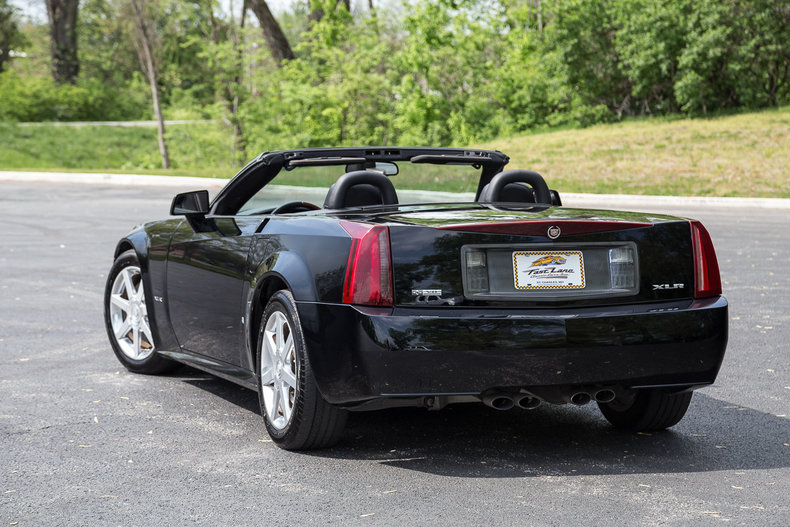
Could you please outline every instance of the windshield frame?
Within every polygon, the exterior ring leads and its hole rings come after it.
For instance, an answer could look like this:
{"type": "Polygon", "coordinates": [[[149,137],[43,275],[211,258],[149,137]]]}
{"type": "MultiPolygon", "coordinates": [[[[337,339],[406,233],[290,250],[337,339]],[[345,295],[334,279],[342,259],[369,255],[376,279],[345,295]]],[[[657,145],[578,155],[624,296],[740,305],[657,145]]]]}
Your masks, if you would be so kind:
{"type": "Polygon", "coordinates": [[[448,148],[414,147],[340,147],[329,148],[303,149],[263,152],[241,170],[217,195],[211,203],[210,211],[211,215],[235,215],[249,199],[266,186],[276,179],[283,169],[287,171],[298,166],[334,166],[345,163],[349,159],[371,161],[382,161],[439,164],[453,164],[479,166],[481,170],[476,192],[475,199],[479,197],[482,189],[494,175],[501,172],[510,158],[501,152],[492,150],[448,148]]]}

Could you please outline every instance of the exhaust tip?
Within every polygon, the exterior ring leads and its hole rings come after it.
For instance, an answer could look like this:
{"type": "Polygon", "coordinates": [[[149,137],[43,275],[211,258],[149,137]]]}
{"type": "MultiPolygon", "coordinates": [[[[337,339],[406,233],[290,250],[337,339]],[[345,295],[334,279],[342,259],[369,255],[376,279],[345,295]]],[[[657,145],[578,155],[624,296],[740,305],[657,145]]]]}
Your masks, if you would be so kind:
{"type": "Polygon", "coordinates": [[[516,401],[516,405],[521,408],[529,410],[538,408],[542,404],[542,400],[536,397],[530,395],[526,395],[521,397],[516,401]]]}
{"type": "Polygon", "coordinates": [[[511,397],[504,395],[496,395],[494,396],[490,396],[483,398],[483,403],[492,408],[503,411],[512,409],[515,405],[514,401],[511,397]]]}
{"type": "Polygon", "coordinates": [[[571,403],[578,406],[582,406],[588,404],[592,400],[591,395],[585,392],[579,392],[572,395],[570,399],[571,403]]]}
{"type": "Polygon", "coordinates": [[[600,403],[607,403],[611,402],[615,399],[616,395],[614,391],[610,389],[603,389],[595,392],[595,400],[600,403]]]}
{"type": "Polygon", "coordinates": [[[514,401],[509,397],[503,396],[494,397],[491,401],[491,407],[500,410],[508,410],[514,408],[514,401]]]}

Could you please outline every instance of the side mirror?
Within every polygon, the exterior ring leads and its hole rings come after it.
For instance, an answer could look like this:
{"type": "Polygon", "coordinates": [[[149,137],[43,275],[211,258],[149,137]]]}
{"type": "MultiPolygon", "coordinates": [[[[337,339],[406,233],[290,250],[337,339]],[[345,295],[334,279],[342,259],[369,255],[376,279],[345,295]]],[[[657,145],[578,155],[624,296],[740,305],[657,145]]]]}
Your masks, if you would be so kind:
{"type": "Polygon", "coordinates": [[[172,215],[206,215],[209,211],[209,194],[207,190],[200,190],[191,192],[181,193],[175,196],[172,202],[170,213],[172,215]]]}

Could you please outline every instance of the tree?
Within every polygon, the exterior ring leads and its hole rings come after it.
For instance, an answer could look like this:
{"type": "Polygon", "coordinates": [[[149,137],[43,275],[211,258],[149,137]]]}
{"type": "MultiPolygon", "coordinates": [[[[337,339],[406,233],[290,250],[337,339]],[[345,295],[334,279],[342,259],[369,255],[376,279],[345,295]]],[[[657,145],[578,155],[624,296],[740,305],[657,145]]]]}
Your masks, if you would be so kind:
{"type": "Polygon", "coordinates": [[[604,106],[619,116],[633,113],[631,82],[621,71],[620,57],[615,46],[615,38],[618,28],[616,13],[617,3],[612,0],[603,1],[595,0],[574,0],[568,1],[554,0],[541,5],[551,13],[550,20],[545,27],[543,33],[547,47],[542,51],[557,51],[567,68],[568,81],[584,103],[592,107],[604,106]]]}
{"type": "Polygon", "coordinates": [[[687,45],[688,29],[684,22],[691,17],[694,1],[684,0],[676,0],[672,2],[656,2],[652,0],[620,0],[616,15],[620,26],[615,39],[615,46],[620,59],[620,68],[632,84],[632,94],[636,104],[640,108],[640,113],[649,114],[655,111],[678,111],[674,90],[674,86],[679,77],[678,59],[687,45]]]}
{"type": "Polygon", "coordinates": [[[163,168],[168,169],[170,165],[169,155],[165,140],[165,127],[162,113],[157,80],[157,71],[153,53],[153,47],[144,10],[143,0],[130,0],[134,21],[136,38],[135,42],[141,67],[149,82],[152,95],[152,101],[158,128],[158,140],[163,168]]]}
{"type": "Polygon", "coordinates": [[[77,30],[78,0],[46,0],[50,31],[50,50],[52,61],[52,74],[54,81],[61,84],[65,83],[74,84],[79,72],[79,65],[77,47],[77,30]]]}
{"type": "Polygon", "coordinates": [[[448,6],[448,0],[433,0],[420,3],[405,19],[401,26],[406,33],[393,59],[399,72],[395,93],[396,111],[391,119],[405,142],[436,144],[466,144],[494,137],[501,122],[496,116],[498,109],[493,95],[501,79],[491,71],[500,63],[504,49],[501,22],[505,17],[502,9],[493,10],[483,2],[458,2],[459,7],[448,6]]]}
{"type": "Polygon", "coordinates": [[[771,0],[745,0],[738,5],[738,12],[742,13],[738,21],[743,29],[739,33],[742,40],[739,47],[739,55],[748,73],[748,81],[742,84],[748,84],[750,93],[742,95],[750,105],[759,106],[768,105],[779,106],[781,101],[790,93],[790,21],[790,3],[771,0]]]}
{"type": "Polygon", "coordinates": [[[249,6],[255,14],[258,19],[264,37],[275,61],[279,64],[286,60],[292,60],[295,56],[290,45],[279,24],[271,12],[265,0],[248,0],[249,6]]]}
{"type": "MultiPolygon", "coordinates": [[[[350,0],[330,0],[329,5],[327,6],[328,2],[325,0],[311,0],[308,2],[309,6],[309,10],[308,19],[311,24],[319,21],[323,18],[325,11],[325,7],[336,7],[341,4],[345,6],[346,10],[350,13],[351,9],[350,0]]],[[[374,9],[372,0],[369,0],[369,9],[372,13],[374,9]]]]}
{"type": "Polygon", "coordinates": [[[6,65],[10,59],[10,53],[13,48],[22,46],[26,44],[26,40],[20,31],[16,17],[17,9],[9,4],[7,0],[0,0],[0,73],[4,72],[6,65]]]}
{"type": "Polygon", "coordinates": [[[204,9],[208,11],[209,16],[210,44],[206,47],[204,54],[213,70],[213,75],[216,99],[221,102],[225,110],[224,119],[233,131],[233,161],[237,166],[246,162],[246,142],[239,113],[239,106],[241,102],[243,89],[242,85],[244,52],[242,39],[245,26],[247,6],[248,0],[243,1],[240,20],[237,26],[231,11],[229,22],[225,23],[214,15],[215,0],[208,0],[204,9]]]}

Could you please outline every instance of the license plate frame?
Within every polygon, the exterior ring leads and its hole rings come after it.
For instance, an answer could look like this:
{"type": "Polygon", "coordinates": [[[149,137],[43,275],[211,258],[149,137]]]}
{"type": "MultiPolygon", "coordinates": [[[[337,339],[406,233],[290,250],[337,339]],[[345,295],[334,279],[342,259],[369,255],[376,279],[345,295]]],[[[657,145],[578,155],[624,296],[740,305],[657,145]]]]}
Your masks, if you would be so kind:
{"type": "Polygon", "coordinates": [[[584,271],[584,258],[581,250],[566,250],[562,251],[513,251],[512,256],[515,289],[522,290],[547,291],[560,289],[565,290],[571,289],[580,290],[585,288],[586,283],[584,271]]]}

